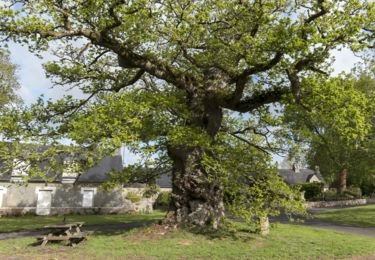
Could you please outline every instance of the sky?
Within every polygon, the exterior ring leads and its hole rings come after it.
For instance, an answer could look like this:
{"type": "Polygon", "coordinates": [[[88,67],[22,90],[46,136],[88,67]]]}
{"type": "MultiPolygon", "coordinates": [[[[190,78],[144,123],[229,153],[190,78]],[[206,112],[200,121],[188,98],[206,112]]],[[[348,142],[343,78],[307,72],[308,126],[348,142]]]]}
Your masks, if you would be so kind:
{"type": "MultiPolygon", "coordinates": [[[[17,75],[21,87],[19,91],[19,94],[26,104],[30,104],[36,101],[38,97],[43,94],[46,99],[56,99],[68,94],[75,96],[79,95],[79,91],[72,91],[68,92],[64,89],[60,87],[51,88],[53,85],[50,79],[46,77],[42,64],[53,59],[54,58],[52,54],[47,52],[42,53],[43,59],[38,58],[28,50],[28,48],[15,43],[10,43],[9,48],[11,55],[11,61],[18,66],[17,75]]],[[[353,54],[349,49],[344,49],[340,51],[335,51],[331,54],[335,59],[333,66],[334,71],[333,74],[336,75],[343,71],[349,72],[353,68],[354,64],[361,60],[353,54]]],[[[123,150],[124,155],[124,164],[131,164],[138,160],[138,156],[131,154],[127,149],[123,150]]],[[[283,158],[279,156],[274,156],[274,161],[280,163],[283,158]]]]}

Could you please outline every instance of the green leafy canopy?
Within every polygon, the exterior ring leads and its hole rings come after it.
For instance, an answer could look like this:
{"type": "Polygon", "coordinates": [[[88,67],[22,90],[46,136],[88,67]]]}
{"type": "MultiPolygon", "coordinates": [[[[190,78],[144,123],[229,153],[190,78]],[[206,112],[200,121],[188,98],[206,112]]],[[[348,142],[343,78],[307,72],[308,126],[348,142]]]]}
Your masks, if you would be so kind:
{"type": "MultiPolygon", "coordinates": [[[[98,158],[113,152],[124,143],[143,155],[144,164],[155,170],[176,166],[176,147],[200,154],[191,167],[198,172],[204,172],[205,184],[219,181],[224,188],[227,206],[233,214],[244,216],[250,222],[257,216],[276,214],[281,210],[300,212],[302,208],[299,194],[280,180],[271,162],[270,152],[283,152],[290,145],[288,129],[281,116],[317,118],[322,115],[322,120],[332,125],[344,140],[360,138],[369,130],[365,120],[367,101],[361,94],[350,88],[350,81],[343,77],[330,79],[330,52],[346,46],[356,51],[373,48],[375,9],[373,1],[348,0],[344,1],[318,0],[314,1],[300,0],[260,1],[256,0],[196,1],[187,0],[137,1],[118,0],[94,1],[58,1],[42,0],[8,1],[0,3],[0,35],[4,39],[26,44],[35,52],[50,50],[57,56],[56,60],[45,64],[47,75],[59,86],[81,89],[83,98],[68,96],[55,102],[42,100],[22,112],[14,111],[3,116],[0,126],[4,139],[16,146],[19,141],[48,146],[51,152],[39,153],[40,160],[52,160],[52,154],[63,150],[87,158],[85,168],[96,163],[98,158]],[[61,145],[63,140],[70,140],[72,145],[61,145]]],[[[136,173],[151,182],[155,181],[158,170],[146,175],[139,173],[140,164],[113,177],[116,181],[133,180],[136,173]]],[[[20,154],[6,148],[5,156],[26,157],[25,152],[20,154]]],[[[318,128],[320,122],[311,122],[318,128]]]]}

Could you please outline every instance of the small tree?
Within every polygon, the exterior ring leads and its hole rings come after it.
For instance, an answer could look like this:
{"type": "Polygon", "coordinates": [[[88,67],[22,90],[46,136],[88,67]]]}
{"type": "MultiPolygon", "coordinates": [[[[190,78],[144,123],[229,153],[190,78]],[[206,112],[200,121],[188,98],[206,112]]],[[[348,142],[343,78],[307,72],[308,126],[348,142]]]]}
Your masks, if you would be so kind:
{"type": "Polygon", "coordinates": [[[308,153],[308,162],[311,167],[315,165],[320,165],[321,171],[327,181],[338,188],[343,192],[347,181],[349,186],[352,185],[363,188],[364,193],[371,195],[375,189],[374,170],[375,165],[373,159],[375,155],[374,131],[375,127],[374,120],[375,113],[374,98],[374,93],[375,81],[373,65],[362,67],[357,71],[341,77],[338,82],[341,86],[343,96],[349,96],[353,99],[353,95],[347,92],[356,93],[356,107],[354,110],[350,107],[355,103],[352,99],[348,104],[348,98],[342,98],[343,102],[338,106],[341,110],[352,114],[358,112],[357,108],[362,107],[361,114],[364,116],[362,125],[367,129],[365,135],[355,135],[349,139],[345,139],[340,133],[343,129],[337,128],[337,121],[340,119],[332,116],[326,117],[319,115],[309,117],[305,115],[304,119],[310,122],[312,136],[305,139],[311,142],[310,149],[308,153]]]}

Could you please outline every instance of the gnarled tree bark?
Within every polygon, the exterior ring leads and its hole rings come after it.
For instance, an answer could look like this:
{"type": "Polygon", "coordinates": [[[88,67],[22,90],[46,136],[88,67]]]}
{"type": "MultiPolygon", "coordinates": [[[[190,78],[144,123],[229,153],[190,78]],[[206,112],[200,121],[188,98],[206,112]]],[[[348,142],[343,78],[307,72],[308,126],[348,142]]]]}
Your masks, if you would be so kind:
{"type": "MultiPolygon", "coordinates": [[[[186,145],[168,146],[169,155],[173,162],[172,179],[173,185],[170,209],[166,223],[179,226],[210,226],[215,229],[221,225],[224,217],[224,190],[222,184],[212,176],[213,173],[207,171],[201,163],[201,160],[204,152],[203,148],[186,145]]],[[[200,127],[214,140],[222,121],[222,109],[216,105],[214,101],[209,99],[204,99],[200,100],[195,100],[189,103],[194,106],[196,112],[193,116],[191,121],[187,123],[187,125],[200,127]]]]}

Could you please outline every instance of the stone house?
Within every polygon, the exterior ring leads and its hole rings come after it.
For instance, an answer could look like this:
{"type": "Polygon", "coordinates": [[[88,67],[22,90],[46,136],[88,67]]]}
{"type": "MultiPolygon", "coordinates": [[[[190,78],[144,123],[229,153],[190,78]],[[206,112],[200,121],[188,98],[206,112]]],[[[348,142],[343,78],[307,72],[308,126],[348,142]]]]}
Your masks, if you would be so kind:
{"type": "MultiPolygon", "coordinates": [[[[119,153],[114,156],[108,156],[104,158],[94,167],[88,170],[85,174],[79,175],[72,173],[64,172],[52,182],[46,183],[40,178],[31,178],[26,184],[23,180],[23,177],[27,172],[16,169],[6,172],[0,173],[0,215],[10,215],[33,214],[41,215],[86,214],[110,214],[143,211],[152,211],[156,196],[149,198],[142,197],[142,193],[144,189],[145,185],[141,184],[125,184],[117,187],[110,191],[106,191],[100,188],[101,184],[108,180],[108,173],[113,170],[121,170],[123,166],[122,161],[122,157],[119,153]],[[130,194],[139,196],[136,202],[130,199],[130,194]]],[[[167,190],[170,185],[165,179],[158,179],[158,183],[162,189],[166,186],[167,190]]]]}
{"type": "Polygon", "coordinates": [[[321,183],[325,183],[323,176],[320,174],[319,167],[318,168],[317,166],[315,170],[307,169],[303,169],[298,166],[298,164],[294,164],[292,168],[293,169],[279,169],[279,173],[280,175],[287,184],[293,185],[307,183],[311,183],[316,182],[321,183]]]}

